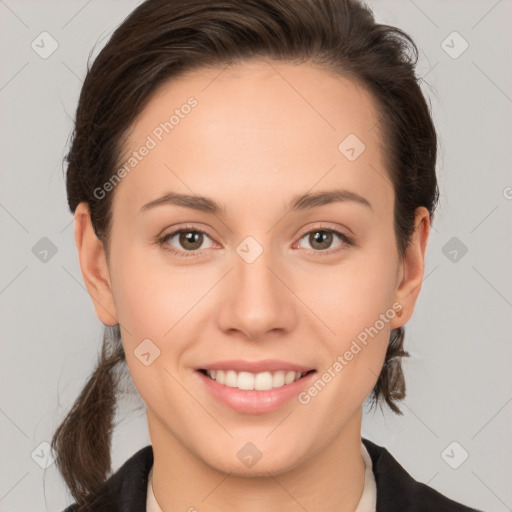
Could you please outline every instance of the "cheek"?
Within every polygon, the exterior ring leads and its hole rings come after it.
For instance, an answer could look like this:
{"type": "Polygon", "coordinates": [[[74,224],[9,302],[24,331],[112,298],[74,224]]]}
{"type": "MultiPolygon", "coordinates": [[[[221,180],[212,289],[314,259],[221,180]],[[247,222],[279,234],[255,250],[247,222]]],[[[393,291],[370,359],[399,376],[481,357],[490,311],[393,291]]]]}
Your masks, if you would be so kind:
{"type": "Polygon", "coordinates": [[[315,282],[324,285],[311,288],[310,295],[316,305],[311,309],[321,312],[320,317],[329,328],[330,333],[325,338],[330,357],[326,369],[335,374],[337,383],[333,388],[343,387],[345,391],[350,390],[350,395],[355,403],[366,396],[373,387],[382,367],[391,331],[391,322],[397,313],[393,307],[395,292],[395,280],[397,265],[397,257],[394,246],[389,246],[384,238],[371,250],[361,251],[333,270],[315,282]],[[331,367],[336,364],[336,368],[331,367]]]}
{"type": "Polygon", "coordinates": [[[383,257],[387,252],[374,250],[362,252],[349,258],[340,265],[316,274],[309,278],[309,284],[316,283],[314,287],[309,285],[308,302],[313,304],[312,309],[321,312],[321,317],[336,335],[340,335],[344,338],[356,336],[359,332],[372,325],[393,305],[395,293],[396,259],[392,257],[383,257]]]}
{"type": "Polygon", "coordinates": [[[391,331],[390,322],[397,312],[392,308],[393,300],[393,280],[389,278],[390,268],[385,268],[386,272],[382,272],[382,266],[367,260],[364,269],[355,264],[326,283],[327,291],[318,295],[319,307],[323,308],[322,318],[332,331],[323,338],[328,355],[315,383],[300,397],[300,403],[306,404],[310,411],[309,428],[314,429],[318,418],[323,418],[322,412],[328,410],[332,424],[329,428],[334,436],[340,424],[357,411],[374,387],[383,365],[391,331]]]}
{"type": "Polygon", "coordinates": [[[124,340],[133,343],[138,343],[145,338],[153,339],[156,343],[173,327],[180,315],[186,291],[170,275],[166,275],[161,266],[153,264],[146,251],[141,248],[119,246],[116,252],[112,254],[112,268],[116,270],[112,275],[113,292],[116,310],[120,323],[124,328],[124,340]]]}
{"type": "Polygon", "coordinates": [[[144,401],[151,410],[158,410],[170,400],[176,407],[188,400],[179,386],[169,375],[178,375],[178,363],[183,352],[186,348],[186,336],[178,336],[179,332],[183,333],[184,318],[191,302],[187,297],[187,292],[179,280],[173,279],[173,275],[163,267],[152,263],[147,251],[142,248],[118,246],[117,252],[112,254],[112,266],[115,270],[112,279],[114,296],[127,362],[133,382],[144,401]],[[172,337],[172,343],[168,342],[172,337]]]}

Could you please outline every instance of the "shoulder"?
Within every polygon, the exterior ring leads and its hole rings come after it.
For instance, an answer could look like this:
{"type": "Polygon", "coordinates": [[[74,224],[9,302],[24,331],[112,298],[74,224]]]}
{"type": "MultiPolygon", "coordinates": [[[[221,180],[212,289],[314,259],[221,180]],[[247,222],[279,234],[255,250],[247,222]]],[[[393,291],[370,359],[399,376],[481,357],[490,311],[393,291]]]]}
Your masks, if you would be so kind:
{"type": "MultiPolygon", "coordinates": [[[[146,509],[148,475],[153,463],[153,454],[152,445],[147,445],[133,455],[112,475],[105,481],[88,503],[84,510],[91,512],[134,512],[146,509]]],[[[75,503],[66,508],[63,512],[80,512],[79,506],[75,503]]]]}
{"type": "Polygon", "coordinates": [[[362,440],[368,451],[372,460],[373,472],[375,477],[377,489],[377,512],[385,512],[399,510],[405,512],[429,512],[433,510],[437,512],[482,512],[451,500],[430,487],[413,479],[412,477],[384,447],[379,446],[364,438],[362,440]]]}

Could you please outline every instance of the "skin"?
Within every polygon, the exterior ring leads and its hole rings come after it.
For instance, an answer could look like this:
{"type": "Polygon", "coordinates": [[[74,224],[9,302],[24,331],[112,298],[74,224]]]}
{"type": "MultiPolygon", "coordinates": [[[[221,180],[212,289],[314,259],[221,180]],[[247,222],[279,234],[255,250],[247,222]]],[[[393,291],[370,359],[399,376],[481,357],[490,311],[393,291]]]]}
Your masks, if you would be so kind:
{"type": "Polygon", "coordinates": [[[125,149],[127,154],[141,146],[155,127],[192,95],[199,103],[116,187],[108,252],[93,232],[86,203],[80,204],[75,213],[75,235],[83,276],[100,321],[109,326],[120,323],[128,367],[146,406],[149,431],[154,453],[153,490],[162,510],[257,511],[354,511],[364,485],[364,463],[360,452],[362,405],[375,384],[381,369],[391,329],[404,325],[411,317],[421,286],[429,227],[428,210],[417,209],[413,238],[403,259],[398,255],[393,224],[394,193],[385,168],[374,99],[357,84],[310,63],[295,64],[257,60],[222,69],[197,69],[161,86],[136,121],[125,149]],[[403,306],[403,316],[393,318],[306,406],[293,399],[272,413],[240,414],[214,399],[194,370],[211,362],[227,359],[280,359],[317,369],[319,376],[345,352],[359,333],[376,322],[396,301],[403,306]],[[210,197],[224,206],[225,213],[217,215],[168,204],[140,212],[142,206],[170,191],[210,197]],[[362,195],[372,208],[354,201],[336,202],[303,211],[290,211],[288,205],[296,195],[340,188],[362,195]],[[208,233],[194,246],[176,236],[159,245],[156,238],[182,228],[186,224],[208,233]],[[367,147],[353,163],[337,149],[340,142],[353,132],[367,147]],[[247,263],[235,250],[248,235],[257,240],[264,252],[252,263],[247,263]],[[162,351],[150,366],[144,366],[133,352],[147,337],[162,351]],[[261,451],[263,457],[250,469],[242,464],[236,454],[249,441],[261,451]],[[320,229],[334,229],[357,240],[351,246],[335,235],[324,247],[309,232],[320,229]],[[168,249],[191,252],[199,246],[192,258],[173,254],[168,249]]]}

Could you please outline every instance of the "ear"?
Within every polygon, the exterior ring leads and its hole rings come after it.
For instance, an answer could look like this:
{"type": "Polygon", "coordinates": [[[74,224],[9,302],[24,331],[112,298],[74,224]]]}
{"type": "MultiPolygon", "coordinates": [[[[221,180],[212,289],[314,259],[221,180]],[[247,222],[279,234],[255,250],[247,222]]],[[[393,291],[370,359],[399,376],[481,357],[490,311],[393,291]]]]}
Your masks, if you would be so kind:
{"type": "Polygon", "coordinates": [[[415,227],[409,244],[406,249],[405,253],[398,270],[398,279],[397,283],[398,287],[395,293],[395,301],[402,305],[402,313],[401,317],[395,316],[391,322],[391,329],[395,329],[404,325],[410,320],[420,291],[424,275],[424,267],[426,247],[430,230],[430,216],[428,210],[424,207],[420,207],[416,209],[415,218],[415,227]]]}
{"type": "Polygon", "coordinates": [[[82,201],[77,207],[74,214],[75,220],[75,239],[83,278],[88,291],[92,299],[96,313],[101,322],[106,325],[117,325],[118,321],[111,288],[111,284],[106,255],[103,244],[97,237],[92,226],[88,204],[82,201]]]}

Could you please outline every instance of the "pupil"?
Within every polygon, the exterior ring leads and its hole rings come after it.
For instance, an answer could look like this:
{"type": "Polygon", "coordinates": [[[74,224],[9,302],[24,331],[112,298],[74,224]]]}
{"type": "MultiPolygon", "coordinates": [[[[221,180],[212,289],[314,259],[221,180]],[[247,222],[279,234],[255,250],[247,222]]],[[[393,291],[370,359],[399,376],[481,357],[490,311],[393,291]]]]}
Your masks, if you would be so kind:
{"type": "MultiPolygon", "coordinates": [[[[196,232],[187,232],[182,234],[182,241],[181,239],[182,245],[186,246],[186,244],[192,244],[196,243],[197,245],[197,241],[201,235],[200,233],[196,232]]],[[[192,247],[193,250],[196,247],[192,247]]],[[[201,245],[199,242],[199,246],[201,245]]]]}
{"type": "Polygon", "coordinates": [[[313,238],[315,243],[318,243],[322,246],[319,248],[328,248],[331,240],[332,234],[325,231],[318,231],[313,234],[313,238]]]}

